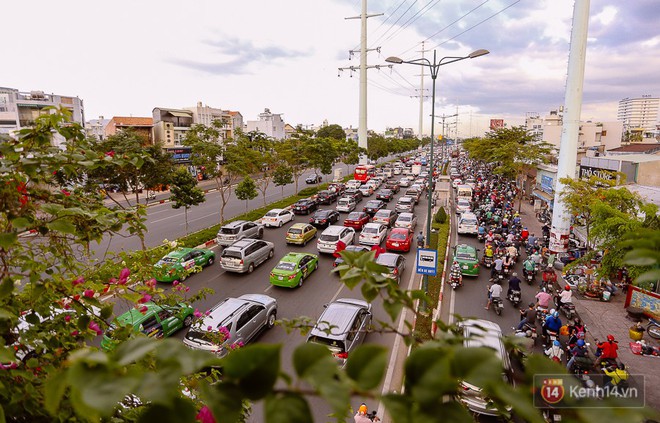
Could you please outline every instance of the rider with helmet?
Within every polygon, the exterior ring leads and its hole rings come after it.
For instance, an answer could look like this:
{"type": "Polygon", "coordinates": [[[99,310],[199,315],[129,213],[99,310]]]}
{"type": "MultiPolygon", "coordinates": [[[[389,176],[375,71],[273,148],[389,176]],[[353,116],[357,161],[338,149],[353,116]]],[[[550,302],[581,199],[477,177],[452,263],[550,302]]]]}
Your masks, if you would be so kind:
{"type": "MultiPolygon", "coordinates": [[[[573,364],[577,361],[583,361],[588,360],[588,350],[585,341],[579,338],[576,344],[570,351],[571,357],[567,364],[567,370],[571,373],[573,364]]],[[[590,363],[589,364],[585,367],[589,367],[590,363]]]]}
{"type": "Polygon", "coordinates": [[[558,340],[554,340],[552,346],[547,350],[545,350],[545,354],[552,360],[557,362],[561,362],[562,360],[563,353],[564,353],[560,343],[558,340]]]}
{"type": "Polygon", "coordinates": [[[548,331],[558,333],[562,325],[562,321],[559,317],[559,313],[554,309],[552,309],[549,315],[546,319],[542,327],[542,330],[544,337],[548,338],[548,331]]]}
{"type": "Polygon", "coordinates": [[[573,302],[572,301],[572,293],[570,285],[566,285],[561,293],[559,293],[557,301],[558,301],[558,305],[557,303],[558,308],[561,308],[564,304],[573,302]]]}

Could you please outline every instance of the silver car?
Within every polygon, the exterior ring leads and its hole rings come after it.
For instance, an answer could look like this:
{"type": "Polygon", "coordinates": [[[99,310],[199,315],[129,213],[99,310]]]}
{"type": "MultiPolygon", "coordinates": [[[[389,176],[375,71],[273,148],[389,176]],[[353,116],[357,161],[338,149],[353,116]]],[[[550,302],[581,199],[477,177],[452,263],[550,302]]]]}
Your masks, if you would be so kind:
{"type": "Polygon", "coordinates": [[[251,341],[264,329],[269,329],[273,327],[277,316],[277,302],[274,298],[261,294],[248,294],[235,298],[228,298],[214,306],[206,317],[195,322],[189,329],[183,340],[184,344],[192,349],[210,351],[222,357],[226,355],[228,346],[246,344],[251,341]],[[211,333],[222,330],[229,336],[219,345],[216,340],[221,336],[211,333]]]}
{"type": "Polygon", "coordinates": [[[412,197],[406,196],[402,196],[404,197],[400,197],[395,206],[395,210],[400,213],[407,212],[412,212],[414,209],[416,200],[412,197]]]}
{"type": "Polygon", "coordinates": [[[227,271],[241,273],[251,273],[259,265],[268,259],[272,258],[274,254],[274,244],[268,241],[249,239],[243,239],[223,249],[221,255],[220,264],[223,269],[227,271]]]}
{"type": "Polygon", "coordinates": [[[216,239],[217,244],[223,246],[228,246],[239,240],[246,238],[263,238],[264,229],[263,225],[254,222],[242,220],[237,220],[221,227],[217,234],[216,239]]]}
{"type": "Polygon", "coordinates": [[[329,348],[332,354],[340,365],[344,366],[350,353],[363,343],[372,321],[371,305],[363,300],[344,298],[346,299],[338,299],[331,303],[325,305],[325,309],[319,318],[316,324],[307,337],[307,342],[324,345],[329,348]]]}
{"type": "Polygon", "coordinates": [[[411,230],[414,230],[417,224],[417,217],[413,213],[405,212],[400,214],[396,221],[394,225],[395,228],[407,228],[411,230]]]}

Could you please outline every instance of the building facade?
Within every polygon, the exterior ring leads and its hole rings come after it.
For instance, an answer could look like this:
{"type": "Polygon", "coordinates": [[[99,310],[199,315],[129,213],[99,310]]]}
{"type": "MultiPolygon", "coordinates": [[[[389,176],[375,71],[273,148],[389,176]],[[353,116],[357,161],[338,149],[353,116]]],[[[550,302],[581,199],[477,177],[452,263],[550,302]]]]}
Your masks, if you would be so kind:
{"type": "Polygon", "coordinates": [[[153,118],[149,117],[120,117],[114,116],[105,127],[104,133],[105,137],[111,136],[123,130],[131,129],[143,139],[145,144],[153,144],[154,140],[153,135],[153,118]]]}
{"type": "Polygon", "coordinates": [[[658,125],[660,106],[660,98],[647,95],[637,98],[626,98],[619,101],[617,118],[622,123],[624,132],[630,141],[646,142],[656,139],[660,134],[658,130],[658,125]]]}
{"type": "Polygon", "coordinates": [[[286,137],[285,128],[285,124],[282,118],[282,114],[275,114],[271,113],[270,109],[266,108],[263,113],[259,113],[259,120],[255,121],[247,121],[246,126],[246,132],[258,131],[264,134],[268,137],[278,140],[284,139],[286,137]]]}
{"type": "Polygon", "coordinates": [[[102,116],[99,116],[99,118],[90,120],[85,123],[85,131],[88,137],[92,137],[98,139],[96,140],[103,141],[105,138],[105,127],[110,121],[110,119],[106,119],[102,116]]]}
{"type": "MultiPolygon", "coordinates": [[[[71,121],[85,127],[85,121],[83,100],[78,97],[44,93],[43,91],[38,91],[22,92],[17,89],[12,88],[0,87],[0,134],[12,134],[16,131],[33,125],[37,117],[46,113],[54,113],[43,110],[50,106],[58,108],[62,107],[71,112],[71,121]]],[[[53,142],[56,146],[60,146],[65,140],[60,134],[54,134],[53,142]]]]}
{"type": "Polygon", "coordinates": [[[243,120],[240,112],[225,110],[218,108],[214,108],[207,105],[204,105],[199,101],[195,107],[186,107],[183,109],[192,112],[193,120],[193,124],[201,124],[210,127],[214,121],[218,121],[222,122],[220,130],[222,140],[226,140],[235,136],[235,130],[243,128],[243,120]]]}
{"type": "Polygon", "coordinates": [[[197,173],[191,165],[191,148],[183,146],[183,140],[193,124],[193,115],[191,111],[183,109],[174,109],[155,107],[152,112],[153,120],[153,138],[154,142],[161,143],[164,149],[171,154],[175,163],[187,165],[193,174],[197,173]]]}

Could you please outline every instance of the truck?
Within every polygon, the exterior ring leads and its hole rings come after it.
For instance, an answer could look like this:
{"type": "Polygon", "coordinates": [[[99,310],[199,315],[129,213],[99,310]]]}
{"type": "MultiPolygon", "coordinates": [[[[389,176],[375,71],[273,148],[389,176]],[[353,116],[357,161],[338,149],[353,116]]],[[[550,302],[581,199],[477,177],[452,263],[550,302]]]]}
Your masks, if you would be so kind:
{"type": "Polygon", "coordinates": [[[414,164],[411,169],[411,173],[416,176],[418,176],[421,172],[422,165],[414,164]]]}
{"type": "Polygon", "coordinates": [[[344,174],[343,169],[339,168],[334,170],[334,175],[333,182],[338,183],[342,183],[344,180],[344,174]]]}

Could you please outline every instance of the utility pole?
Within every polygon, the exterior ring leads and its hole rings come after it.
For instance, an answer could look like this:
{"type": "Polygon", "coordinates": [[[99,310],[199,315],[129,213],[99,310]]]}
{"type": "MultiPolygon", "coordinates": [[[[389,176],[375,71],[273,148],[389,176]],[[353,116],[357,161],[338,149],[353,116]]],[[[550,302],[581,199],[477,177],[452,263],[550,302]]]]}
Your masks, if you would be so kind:
{"type": "Polygon", "coordinates": [[[564,116],[562,128],[557,176],[551,232],[549,243],[549,249],[555,253],[567,251],[570,233],[570,214],[561,197],[565,185],[560,182],[561,177],[575,178],[577,163],[577,152],[585,66],[587,41],[590,0],[575,0],[568,66],[567,82],[565,92],[565,99],[564,116]]]}
{"type": "MultiPolygon", "coordinates": [[[[420,84],[420,96],[419,94],[420,99],[419,122],[419,138],[421,143],[423,136],[423,114],[424,94],[423,96],[424,90],[424,67],[422,67],[421,77],[420,84]]],[[[422,56],[422,60],[424,58],[425,48],[425,41],[422,41],[422,48],[421,52],[422,56]]]]}
{"type": "MultiPolygon", "coordinates": [[[[361,25],[360,60],[359,72],[360,70],[359,111],[358,145],[366,150],[368,146],[367,121],[367,68],[380,68],[380,65],[372,66],[367,66],[367,52],[375,49],[367,49],[367,18],[384,15],[382,14],[367,15],[367,0],[362,0],[362,8],[360,16],[345,18],[348,19],[361,19],[361,25]]],[[[366,155],[360,156],[360,163],[365,164],[367,159],[366,155]]],[[[356,68],[352,66],[351,67],[339,68],[339,70],[349,70],[354,71],[356,68]]],[[[374,50],[380,51],[380,47],[374,50]]],[[[349,54],[353,54],[352,50],[349,54]]]]}

